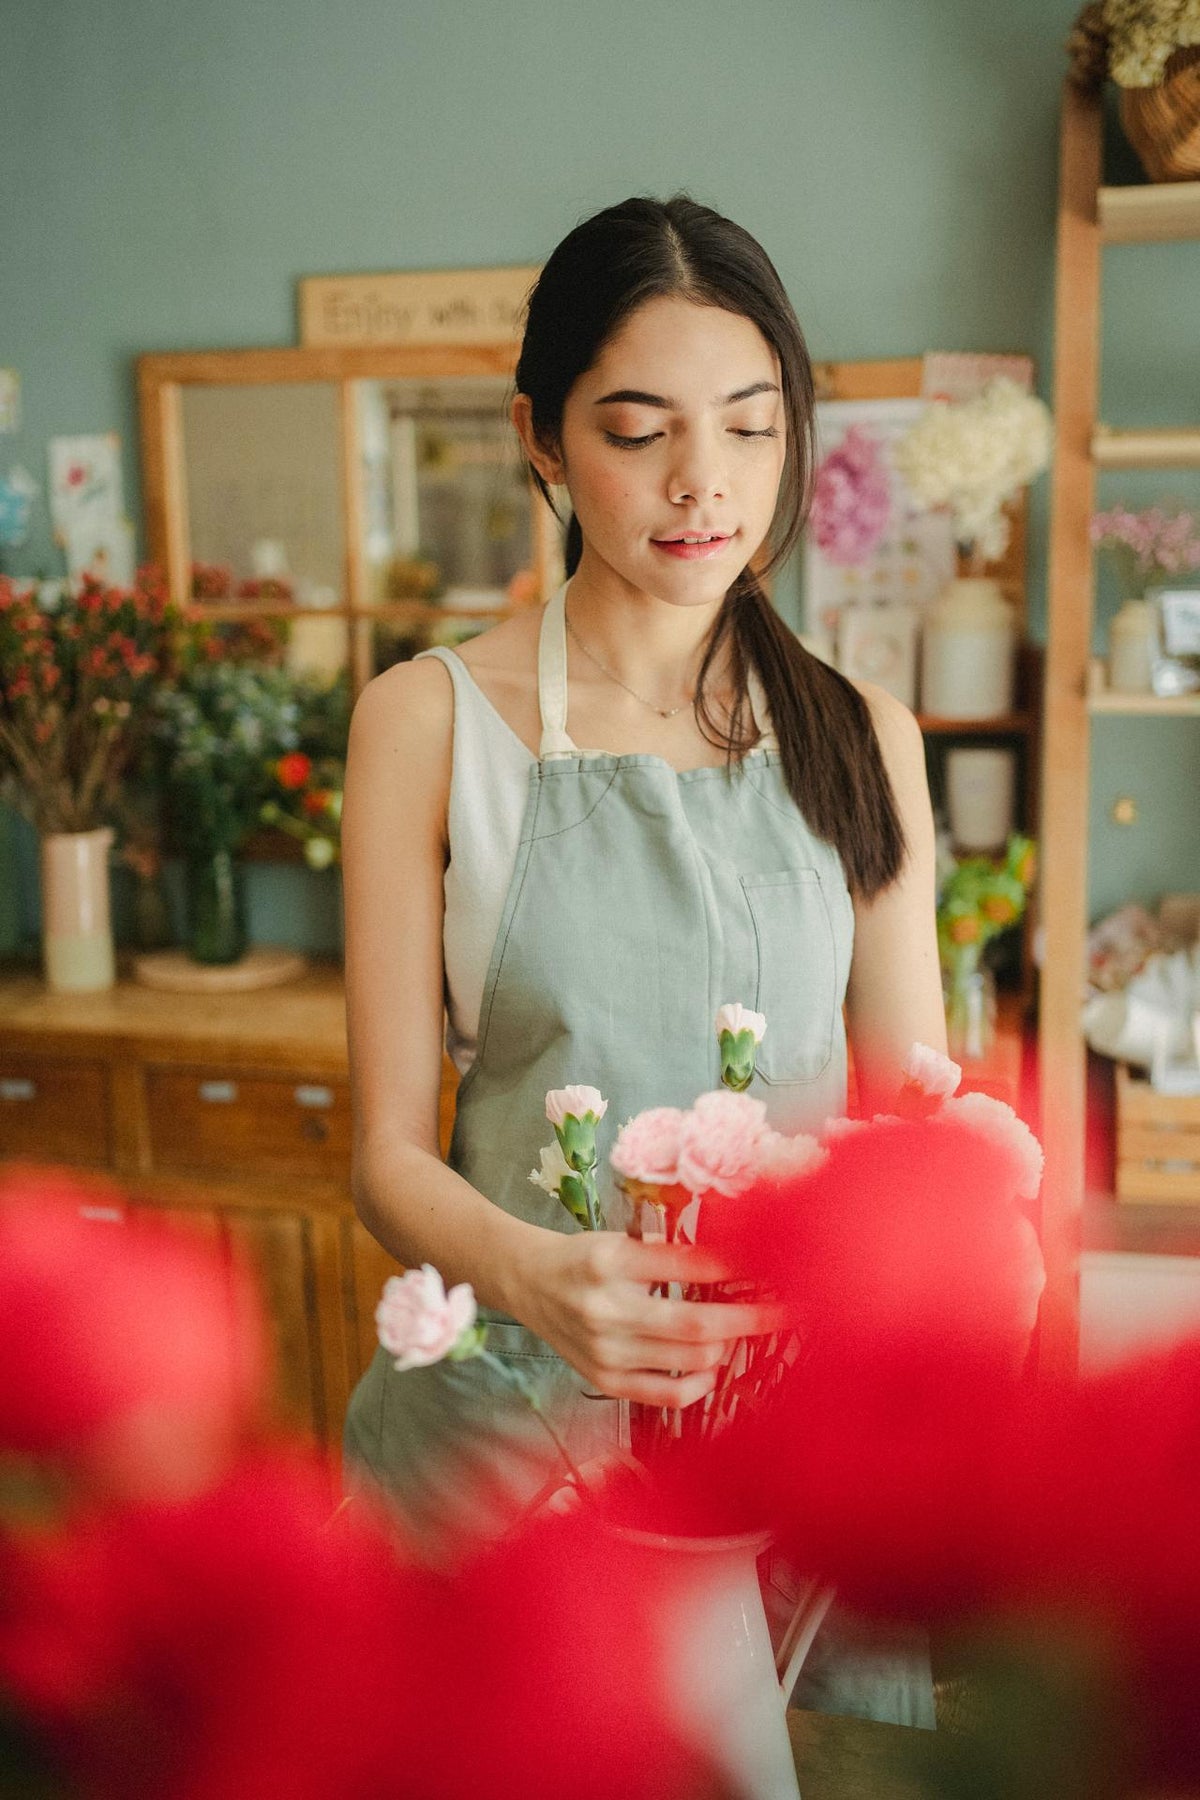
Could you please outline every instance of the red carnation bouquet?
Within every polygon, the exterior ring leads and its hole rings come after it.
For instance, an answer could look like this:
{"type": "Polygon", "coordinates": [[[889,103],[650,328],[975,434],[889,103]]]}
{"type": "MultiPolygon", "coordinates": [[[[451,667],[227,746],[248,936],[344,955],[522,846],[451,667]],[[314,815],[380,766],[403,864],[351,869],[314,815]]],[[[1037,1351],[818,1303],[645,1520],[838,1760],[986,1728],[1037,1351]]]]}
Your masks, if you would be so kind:
{"type": "Polygon", "coordinates": [[[51,606],[42,604],[40,587],[0,577],[0,792],[30,819],[40,833],[89,831],[113,821],[123,778],[147,733],[148,702],[173,660],[173,635],[179,619],[157,570],[141,568],[133,588],[109,587],[89,576],[51,606]]]}

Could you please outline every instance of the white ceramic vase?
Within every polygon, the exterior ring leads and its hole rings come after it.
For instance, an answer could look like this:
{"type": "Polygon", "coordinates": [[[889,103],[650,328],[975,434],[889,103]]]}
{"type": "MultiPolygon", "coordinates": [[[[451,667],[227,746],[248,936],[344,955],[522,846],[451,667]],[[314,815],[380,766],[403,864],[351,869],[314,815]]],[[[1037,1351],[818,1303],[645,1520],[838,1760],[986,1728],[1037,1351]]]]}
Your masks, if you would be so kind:
{"type": "Polygon", "coordinates": [[[110,826],[88,831],[44,834],[39,845],[42,898],[43,967],[47,986],[56,993],[89,993],[112,987],[116,978],[111,919],[108,858],[115,834],[110,826]]]}
{"type": "Polygon", "coordinates": [[[663,1658],[680,1733],[703,1749],[728,1780],[730,1793],[740,1800],[798,1800],[799,1792],[786,1720],[786,1695],[799,1660],[789,1656],[784,1686],[780,1684],[758,1578],[757,1559],[770,1541],[767,1534],[753,1533],[727,1537],[670,1536],[621,1528],[622,1541],[640,1547],[660,1569],[664,1557],[677,1561],[678,1580],[672,1582],[659,1619],[663,1658]]]}
{"type": "Polygon", "coordinates": [[[996,718],[1012,711],[1016,635],[1015,616],[998,582],[988,577],[964,577],[953,580],[927,609],[922,634],[920,709],[926,714],[951,719],[996,718]]]}

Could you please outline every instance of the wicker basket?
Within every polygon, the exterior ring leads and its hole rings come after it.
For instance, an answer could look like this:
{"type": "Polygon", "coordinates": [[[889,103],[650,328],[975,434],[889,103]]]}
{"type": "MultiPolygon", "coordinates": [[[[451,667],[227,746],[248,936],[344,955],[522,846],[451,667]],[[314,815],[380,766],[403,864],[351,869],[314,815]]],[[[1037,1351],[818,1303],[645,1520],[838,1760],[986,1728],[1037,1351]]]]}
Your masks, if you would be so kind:
{"type": "Polygon", "coordinates": [[[1119,99],[1119,111],[1122,127],[1152,181],[1200,180],[1200,45],[1176,51],[1167,62],[1162,84],[1144,88],[1121,88],[1119,99]]]}

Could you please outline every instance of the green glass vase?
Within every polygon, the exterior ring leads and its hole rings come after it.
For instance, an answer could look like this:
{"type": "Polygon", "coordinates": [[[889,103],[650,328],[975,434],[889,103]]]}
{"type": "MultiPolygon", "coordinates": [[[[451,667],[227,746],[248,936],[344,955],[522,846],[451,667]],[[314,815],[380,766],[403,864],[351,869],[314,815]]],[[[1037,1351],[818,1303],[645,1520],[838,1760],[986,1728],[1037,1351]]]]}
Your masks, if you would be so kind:
{"type": "Polygon", "coordinates": [[[248,946],[243,866],[228,848],[216,848],[208,851],[191,853],[186,859],[185,884],[187,947],[192,959],[202,964],[219,965],[237,962],[248,946]]]}

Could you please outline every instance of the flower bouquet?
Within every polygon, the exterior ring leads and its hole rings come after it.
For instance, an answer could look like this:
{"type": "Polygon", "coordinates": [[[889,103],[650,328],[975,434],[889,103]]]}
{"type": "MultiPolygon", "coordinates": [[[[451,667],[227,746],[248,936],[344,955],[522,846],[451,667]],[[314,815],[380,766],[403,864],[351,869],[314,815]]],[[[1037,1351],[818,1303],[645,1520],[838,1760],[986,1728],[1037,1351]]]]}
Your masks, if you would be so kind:
{"type": "Polygon", "coordinates": [[[1036,872],[1036,851],[1032,839],[1014,834],[1001,861],[983,855],[954,861],[941,884],[937,909],[937,938],[944,979],[948,1035],[952,1054],[977,1057],[986,1055],[995,998],[983,993],[990,985],[991,973],[982,962],[982,952],[995,938],[1021,921],[1036,872]]]}
{"type": "Polygon", "coordinates": [[[1182,506],[1172,512],[1159,505],[1136,512],[1120,505],[1093,515],[1090,528],[1091,543],[1110,555],[1116,569],[1123,598],[1138,598],[1159,576],[1186,573],[1200,569],[1200,526],[1193,511],[1182,506]]]}
{"type": "Polygon", "coordinates": [[[124,777],[147,729],[149,700],[171,665],[177,614],[156,571],[146,566],[131,589],[113,588],[88,576],[51,611],[41,607],[36,589],[0,576],[0,782],[5,797],[44,834],[90,831],[111,823],[124,777]]]}
{"type": "Polygon", "coordinates": [[[975,397],[960,401],[936,400],[893,448],[893,461],[917,503],[951,511],[959,551],[973,566],[1003,557],[1011,530],[1003,506],[1048,463],[1051,445],[1051,416],[1045,404],[1008,377],[996,377],[975,397]]]}
{"type": "Polygon", "coordinates": [[[169,832],[187,862],[189,947],[194,960],[215,963],[235,962],[246,948],[246,926],[237,853],[258,823],[261,806],[269,791],[269,763],[296,747],[299,710],[292,677],[281,669],[204,659],[193,644],[193,655],[175,686],[161,689],[155,699],[155,722],[169,832]]]}

